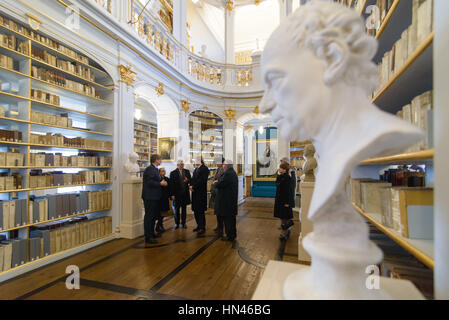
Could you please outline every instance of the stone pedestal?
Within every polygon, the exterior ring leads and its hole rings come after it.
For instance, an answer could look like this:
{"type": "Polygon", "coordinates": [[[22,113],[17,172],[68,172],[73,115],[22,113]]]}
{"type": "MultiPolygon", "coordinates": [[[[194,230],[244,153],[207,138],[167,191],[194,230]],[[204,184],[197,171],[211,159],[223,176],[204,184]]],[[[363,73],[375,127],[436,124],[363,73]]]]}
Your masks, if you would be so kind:
{"type": "Polygon", "coordinates": [[[302,262],[311,262],[311,258],[304,248],[302,244],[303,239],[310,233],[313,231],[313,226],[312,222],[308,218],[308,214],[311,201],[315,185],[315,182],[308,182],[300,181],[301,204],[300,215],[301,226],[301,230],[300,235],[298,241],[298,260],[302,262]]]}
{"type": "Polygon", "coordinates": [[[127,179],[122,182],[122,207],[121,214],[120,237],[128,239],[134,239],[144,235],[143,218],[142,201],[141,197],[142,187],[142,179],[138,179],[127,179]]]}
{"type": "MultiPolygon", "coordinates": [[[[310,267],[298,264],[275,261],[269,261],[267,266],[252,298],[254,300],[285,300],[284,285],[288,277],[293,273],[300,271],[307,271],[310,267]]],[[[387,278],[383,277],[379,277],[379,288],[388,293],[388,294],[392,300],[423,300],[425,299],[415,286],[409,281],[387,278]]],[[[326,299],[326,297],[318,297],[310,295],[304,299],[315,300],[326,299]]],[[[371,283],[369,276],[367,273],[366,278],[367,283],[371,283]]],[[[370,289],[365,290],[374,292],[378,289],[370,289]]],[[[331,296],[334,294],[330,293],[328,294],[331,296]]],[[[340,297],[339,299],[344,299],[344,297],[340,297]]],[[[307,291],[304,295],[307,296],[307,291]]]]}

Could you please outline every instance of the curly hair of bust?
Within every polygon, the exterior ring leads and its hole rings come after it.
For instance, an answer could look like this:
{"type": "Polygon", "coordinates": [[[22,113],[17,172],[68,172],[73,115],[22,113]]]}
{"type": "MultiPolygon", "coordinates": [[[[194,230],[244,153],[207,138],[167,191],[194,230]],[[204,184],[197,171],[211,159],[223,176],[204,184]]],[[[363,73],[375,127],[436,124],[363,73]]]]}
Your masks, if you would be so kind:
{"type": "Polygon", "coordinates": [[[365,26],[363,20],[356,11],[338,3],[331,3],[323,7],[322,1],[314,0],[296,10],[287,20],[287,33],[291,36],[292,43],[311,50],[320,59],[326,61],[328,67],[333,63],[337,66],[327,71],[323,79],[327,85],[331,85],[343,79],[347,84],[360,87],[370,93],[378,86],[378,71],[376,66],[372,61],[377,51],[378,45],[376,40],[365,33],[365,26]]]}

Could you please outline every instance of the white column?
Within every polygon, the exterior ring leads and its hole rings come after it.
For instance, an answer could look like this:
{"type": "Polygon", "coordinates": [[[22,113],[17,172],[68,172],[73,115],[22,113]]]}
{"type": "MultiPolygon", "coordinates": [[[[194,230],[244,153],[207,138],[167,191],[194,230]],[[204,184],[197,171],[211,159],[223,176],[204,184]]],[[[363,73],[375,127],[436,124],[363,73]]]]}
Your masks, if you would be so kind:
{"type": "Polygon", "coordinates": [[[231,11],[227,9],[225,11],[225,62],[228,64],[233,64],[235,61],[234,43],[235,13],[235,8],[231,11]]]}
{"type": "Polygon", "coordinates": [[[235,162],[236,158],[235,153],[236,155],[236,121],[234,120],[225,119],[224,122],[224,136],[223,134],[224,142],[224,158],[227,159],[233,160],[235,162]]]}
{"type": "MultiPolygon", "coordinates": [[[[282,23],[292,11],[292,0],[278,0],[279,1],[280,15],[280,22],[282,23]]],[[[293,0],[294,1],[296,0],[293,0]]]]}
{"type": "Polygon", "coordinates": [[[121,221],[122,196],[122,182],[128,178],[128,174],[124,168],[124,164],[127,162],[129,154],[134,151],[134,87],[132,86],[127,87],[126,83],[119,81],[119,86],[116,88],[114,98],[115,108],[115,112],[114,116],[115,122],[114,142],[113,169],[114,182],[113,187],[113,214],[112,212],[114,228],[120,225],[121,221]]]}
{"type": "Polygon", "coordinates": [[[435,152],[435,212],[434,227],[435,235],[434,239],[435,243],[434,251],[435,259],[434,277],[435,295],[435,299],[449,299],[449,275],[447,271],[449,264],[449,197],[446,196],[449,189],[449,168],[447,165],[447,160],[449,156],[449,146],[447,142],[449,138],[449,128],[446,121],[449,117],[449,109],[446,107],[449,102],[449,92],[447,89],[447,85],[449,70],[449,63],[446,57],[449,50],[449,40],[445,33],[449,30],[449,21],[446,16],[449,9],[449,1],[435,1],[435,37],[434,60],[435,100],[434,107],[435,111],[434,122],[435,152]]]}
{"type": "Polygon", "coordinates": [[[128,23],[132,18],[132,2],[133,0],[112,0],[116,2],[114,2],[112,8],[112,13],[121,23],[128,24],[128,23]]]}
{"type": "Polygon", "coordinates": [[[186,24],[187,20],[187,0],[173,0],[173,35],[182,45],[186,46],[187,44],[186,24]]]}
{"type": "Polygon", "coordinates": [[[178,139],[179,143],[178,144],[179,148],[177,152],[177,155],[178,159],[182,159],[185,162],[189,160],[189,154],[190,146],[189,123],[189,114],[184,112],[185,111],[180,111],[179,116],[179,132],[178,139]]]}

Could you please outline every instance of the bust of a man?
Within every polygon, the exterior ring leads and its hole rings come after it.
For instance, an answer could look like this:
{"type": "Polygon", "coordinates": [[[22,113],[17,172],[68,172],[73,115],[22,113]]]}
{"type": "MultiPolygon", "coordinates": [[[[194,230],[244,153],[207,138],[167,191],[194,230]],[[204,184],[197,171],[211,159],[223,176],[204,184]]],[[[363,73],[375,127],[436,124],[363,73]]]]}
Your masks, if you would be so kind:
{"type": "Polygon", "coordinates": [[[313,145],[310,144],[305,147],[304,152],[304,157],[306,160],[304,164],[303,169],[304,174],[301,178],[302,181],[307,182],[314,182],[315,180],[314,170],[317,168],[317,162],[314,156],[315,153],[315,149],[313,145]]]}
{"type": "Polygon", "coordinates": [[[125,170],[130,174],[130,178],[133,179],[137,179],[137,173],[140,172],[140,168],[138,164],[137,163],[138,156],[137,153],[133,152],[131,152],[128,158],[129,158],[127,163],[125,165],[125,170]]]}
{"type": "Polygon", "coordinates": [[[260,113],[270,113],[277,125],[283,138],[292,141],[312,141],[320,157],[315,189],[309,209],[309,219],[314,223],[314,231],[303,240],[303,245],[312,257],[312,265],[308,271],[290,276],[284,287],[285,298],[310,298],[351,299],[389,297],[381,290],[367,291],[365,284],[366,277],[364,273],[366,266],[378,263],[382,258],[382,251],[369,241],[368,228],[363,220],[355,211],[345,193],[345,183],[355,167],[363,160],[372,157],[389,155],[401,152],[422,139],[423,135],[419,129],[373,105],[368,96],[377,85],[378,71],[372,59],[377,50],[377,41],[365,33],[364,22],[356,11],[331,1],[311,1],[294,12],[276,29],[268,40],[262,56],[262,78],[264,82],[265,93],[260,105],[260,113]]]}

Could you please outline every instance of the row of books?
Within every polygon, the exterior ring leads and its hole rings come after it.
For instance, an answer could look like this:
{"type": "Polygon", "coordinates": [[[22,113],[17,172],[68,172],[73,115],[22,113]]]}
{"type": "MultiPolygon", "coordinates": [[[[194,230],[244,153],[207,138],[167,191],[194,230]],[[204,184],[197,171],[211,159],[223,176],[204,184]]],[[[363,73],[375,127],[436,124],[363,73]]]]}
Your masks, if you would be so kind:
{"type": "Polygon", "coordinates": [[[27,209],[27,199],[22,199],[10,201],[0,201],[0,230],[6,230],[23,226],[62,218],[73,215],[102,210],[108,210],[111,208],[112,190],[106,190],[104,191],[98,191],[94,192],[82,191],[78,193],[71,193],[52,195],[41,197],[31,196],[28,205],[28,212],[27,209]]]}
{"type": "Polygon", "coordinates": [[[395,169],[391,169],[385,170],[383,174],[380,175],[380,181],[391,183],[393,187],[399,187],[397,186],[408,187],[425,187],[426,184],[425,173],[420,167],[413,165],[409,167],[402,165],[395,169]]]}
{"type": "Polygon", "coordinates": [[[135,131],[134,133],[134,137],[136,138],[149,139],[150,136],[149,133],[139,132],[141,131],[135,131]]]}
{"type": "Polygon", "coordinates": [[[148,153],[150,152],[148,147],[143,147],[135,145],[134,148],[134,152],[139,153],[148,153]]]}
{"type": "Polygon", "coordinates": [[[408,152],[413,152],[430,149],[434,147],[433,134],[433,91],[428,91],[414,98],[411,103],[405,106],[398,113],[397,111],[397,116],[414,125],[422,129],[426,134],[426,139],[425,139],[409,149],[408,152]]]}
{"type": "Polygon", "coordinates": [[[402,33],[401,39],[396,42],[391,50],[385,54],[379,66],[379,82],[381,88],[401,69],[407,60],[415,51],[418,46],[423,43],[426,38],[433,30],[433,0],[413,0],[413,9],[412,22],[411,26],[402,33]]]}
{"type": "Polygon", "coordinates": [[[77,137],[78,138],[69,138],[64,136],[60,134],[52,134],[50,133],[42,134],[30,133],[30,144],[38,144],[56,146],[66,147],[89,148],[103,150],[112,150],[113,144],[112,142],[108,141],[77,137]]]}
{"type": "Polygon", "coordinates": [[[64,113],[59,115],[49,114],[35,111],[31,111],[31,121],[34,122],[50,125],[59,126],[70,128],[72,127],[72,123],[73,123],[72,119],[68,118],[68,114],[64,113]]]}
{"type": "Polygon", "coordinates": [[[0,177],[0,191],[11,190],[19,190],[23,188],[23,176],[19,173],[14,172],[10,175],[2,175],[6,173],[2,173],[0,177]]]}
{"type": "Polygon", "coordinates": [[[28,29],[6,17],[0,16],[0,25],[1,25],[23,35],[54,49],[55,50],[74,59],[86,64],[89,64],[89,59],[86,57],[70,49],[51,39],[41,35],[40,34],[28,29]]]}
{"type": "Polygon", "coordinates": [[[29,188],[39,188],[50,187],[78,185],[101,183],[106,183],[111,181],[111,174],[109,170],[91,170],[81,171],[78,173],[65,173],[57,171],[53,172],[48,172],[44,173],[41,169],[34,169],[30,171],[29,182],[29,188]]]}
{"type": "Polygon", "coordinates": [[[134,144],[143,145],[148,145],[149,140],[144,138],[138,138],[134,137],[134,144]]]}
{"type": "Polygon", "coordinates": [[[60,153],[30,153],[30,166],[43,167],[81,167],[112,166],[112,157],[108,156],[99,156],[88,154],[82,154],[71,156],[64,156],[60,153]]]}
{"type": "Polygon", "coordinates": [[[143,125],[138,123],[134,123],[134,129],[136,130],[148,132],[150,131],[150,127],[147,125],[143,125]]]}
{"type": "Polygon", "coordinates": [[[32,99],[40,101],[59,106],[60,104],[60,97],[56,95],[40,90],[35,89],[31,89],[31,99],[32,99]]]}
{"type": "Polygon", "coordinates": [[[18,152],[0,152],[0,167],[11,167],[24,166],[25,164],[25,155],[21,153],[16,149],[14,150],[18,152]]]}
{"type": "MultiPolygon", "coordinates": [[[[371,17],[373,20],[371,21],[374,25],[378,20],[379,24],[380,22],[379,27],[385,22],[385,19],[395,0],[377,0],[376,5],[376,6],[379,10],[378,11],[374,10],[371,17]],[[377,11],[379,16],[376,16],[377,11]]],[[[373,36],[376,36],[378,29],[374,28],[367,30],[367,33],[373,36]]]]}
{"type": "Polygon", "coordinates": [[[0,67],[3,67],[12,70],[14,69],[14,62],[12,58],[5,55],[0,54],[0,67]]]}
{"type": "Polygon", "coordinates": [[[88,84],[84,84],[68,79],[63,75],[53,71],[45,69],[40,67],[32,66],[31,71],[31,76],[33,77],[52,84],[58,86],[81,93],[95,98],[100,98],[100,95],[96,88],[88,84]]]}
{"type": "Polygon", "coordinates": [[[139,154],[138,156],[138,160],[140,161],[147,162],[150,160],[149,157],[149,156],[139,154]]]}
{"type": "Polygon", "coordinates": [[[12,35],[11,35],[0,33],[0,45],[21,53],[27,55],[29,54],[29,42],[27,41],[22,41],[12,35]]]}
{"type": "Polygon", "coordinates": [[[22,132],[17,130],[6,130],[0,129],[0,141],[17,142],[22,142],[22,132]]]}
{"type": "Polygon", "coordinates": [[[49,54],[46,50],[42,50],[38,48],[33,47],[31,51],[32,58],[39,60],[77,76],[93,82],[95,81],[95,74],[90,68],[84,67],[78,63],[69,61],[63,60],[54,55],[49,54]]]}
{"type": "Polygon", "coordinates": [[[94,219],[89,219],[86,217],[78,217],[59,222],[49,223],[38,228],[34,228],[30,232],[30,239],[18,239],[4,240],[0,242],[0,272],[4,272],[19,266],[62,251],[70,249],[106,236],[112,234],[112,217],[102,217],[94,219]]]}
{"type": "Polygon", "coordinates": [[[429,188],[421,188],[393,187],[391,183],[370,179],[351,179],[350,184],[350,197],[352,202],[368,214],[380,214],[381,218],[381,223],[399,233],[404,237],[412,239],[416,239],[433,240],[433,189],[429,188]]]}

